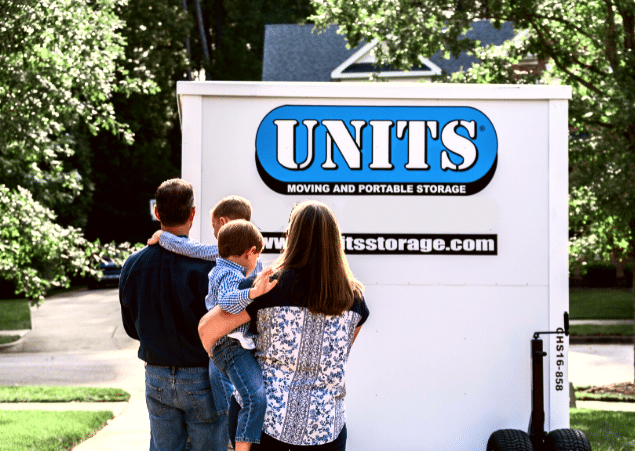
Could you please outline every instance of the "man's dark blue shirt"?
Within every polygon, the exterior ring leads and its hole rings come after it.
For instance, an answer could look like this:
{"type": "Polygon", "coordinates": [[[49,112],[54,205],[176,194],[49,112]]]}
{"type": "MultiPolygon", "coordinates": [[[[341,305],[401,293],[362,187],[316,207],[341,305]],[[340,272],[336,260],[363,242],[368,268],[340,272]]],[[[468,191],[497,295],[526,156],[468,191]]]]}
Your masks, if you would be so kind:
{"type": "Polygon", "coordinates": [[[208,274],[216,262],[194,259],[176,254],[155,245],[146,247],[130,256],[126,261],[122,269],[119,287],[119,293],[124,327],[129,336],[140,341],[138,354],[139,358],[149,364],[188,367],[208,367],[209,358],[201,343],[198,333],[198,324],[200,319],[207,311],[204,300],[208,289],[208,274]]]}

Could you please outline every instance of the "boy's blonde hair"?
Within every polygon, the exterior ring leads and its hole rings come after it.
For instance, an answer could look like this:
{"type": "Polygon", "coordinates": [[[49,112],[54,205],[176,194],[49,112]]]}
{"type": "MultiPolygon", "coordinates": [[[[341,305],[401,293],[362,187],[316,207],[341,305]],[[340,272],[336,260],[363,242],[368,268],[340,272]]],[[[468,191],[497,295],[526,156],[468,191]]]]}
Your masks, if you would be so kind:
{"type": "Polygon", "coordinates": [[[218,219],[222,217],[225,217],[231,220],[242,219],[249,221],[251,220],[252,210],[250,202],[245,198],[238,196],[228,196],[219,201],[211,211],[210,215],[218,219]]]}
{"type": "Polygon", "coordinates": [[[258,229],[250,222],[243,219],[238,219],[229,222],[221,227],[218,234],[218,247],[220,257],[225,258],[232,256],[240,256],[250,249],[255,246],[258,253],[262,251],[264,244],[262,235],[258,229]]]}

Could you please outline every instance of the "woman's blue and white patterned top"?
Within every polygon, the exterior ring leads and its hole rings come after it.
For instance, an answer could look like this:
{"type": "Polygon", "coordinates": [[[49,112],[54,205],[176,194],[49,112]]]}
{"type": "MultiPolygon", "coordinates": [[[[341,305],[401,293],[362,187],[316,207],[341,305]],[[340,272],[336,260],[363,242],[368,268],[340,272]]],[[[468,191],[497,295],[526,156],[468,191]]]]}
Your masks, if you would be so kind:
{"type": "Polygon", "coordinates": [[[287,273],[280,280],[277,286],[247,307],[248,311],[257,330],[255,357],[262,368],[267,400],[267,406],[263,432],[280,441],[295,445],[317,445],[331,442],[337,438],[346,421],[344,398],[346,393],[345,380],[346,365],[356,327],[361,326],[370,314],[363,298],[358,299],[351,309],[338,316],[315,315],[300,306],[304,289],[300,283],[294,284],[292,273],[287,273]]]}

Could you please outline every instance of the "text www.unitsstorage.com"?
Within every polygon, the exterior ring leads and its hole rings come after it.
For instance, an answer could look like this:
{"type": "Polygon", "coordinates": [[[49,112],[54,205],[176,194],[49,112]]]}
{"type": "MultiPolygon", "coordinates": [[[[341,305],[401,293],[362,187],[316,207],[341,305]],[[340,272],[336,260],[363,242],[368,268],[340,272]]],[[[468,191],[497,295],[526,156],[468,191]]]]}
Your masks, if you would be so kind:
{"type": "MultiPolygon", "coordinates": [[[[342,241],[346,254],[418,254],[441,255],[497,255],[498,251],[497,240],[497,235],[465,234],[343,234],[342,241]]],[[[278,253],[284,248],[285,238],[284,233],[268,232],[262,232],[264,243],[263,253],[278,253]]]]}

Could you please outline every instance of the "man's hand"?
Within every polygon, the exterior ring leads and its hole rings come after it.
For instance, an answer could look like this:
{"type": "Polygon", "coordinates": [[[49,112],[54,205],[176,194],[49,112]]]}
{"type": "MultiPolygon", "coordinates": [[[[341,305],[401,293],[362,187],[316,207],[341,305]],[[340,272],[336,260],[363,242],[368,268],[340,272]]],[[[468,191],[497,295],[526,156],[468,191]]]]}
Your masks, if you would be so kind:
{"type": "Polygon", "coordinates": [[[151,238],[147,240],[147,245],[154,245],[159,243],[160,235],[161,237],[162,230],[157,230],[152,236],[151,238]]]}
{"type": "Polygon", "coordinates": [[[271,281],[271,277],[273,274],[273,268],[267,268],[258,276],[249,292],[249,299],[254,299],[268,292],[278,283],[277,279],[271,281]]]}

